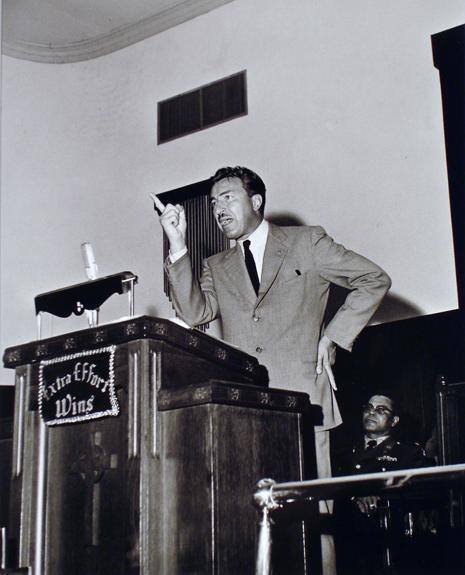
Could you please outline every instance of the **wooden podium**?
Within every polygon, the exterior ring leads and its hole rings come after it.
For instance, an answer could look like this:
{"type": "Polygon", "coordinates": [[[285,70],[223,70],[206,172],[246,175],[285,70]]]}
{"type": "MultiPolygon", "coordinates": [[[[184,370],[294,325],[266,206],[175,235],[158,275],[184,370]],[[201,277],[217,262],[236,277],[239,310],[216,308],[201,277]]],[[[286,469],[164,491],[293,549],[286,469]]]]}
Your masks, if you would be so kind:
{"type": "MultiPolygon", "coordinates": [[[[16,396],[8,545],[12,571],[27,567],[34,575],[205,574],[243,575],[254,573],[258,515],[251,502],[256,481],[267,476],[279,481],[308,479],[304,471],[304,420],[309,414],[308,395],[268,388],[264,370],[253,357],[196,330],[187,330],[167,320],[144,316],[6,349],[3,364],[16,370],[16,396]],[[112,349],[111,371],[117,411],[92,420],[91,411],[81,418],[81,406],[92,405],[80,399],[77,383],[58,371],[62,368],[75,375],[86,375],[97,392],[107,386],[92,370],[103,350],[112,349]],[[56,406],[51,422],[46,402],[56,406]]],[[[302,525],[298,520],[281,532],[282,573],[307,573],[302,525]]]]}

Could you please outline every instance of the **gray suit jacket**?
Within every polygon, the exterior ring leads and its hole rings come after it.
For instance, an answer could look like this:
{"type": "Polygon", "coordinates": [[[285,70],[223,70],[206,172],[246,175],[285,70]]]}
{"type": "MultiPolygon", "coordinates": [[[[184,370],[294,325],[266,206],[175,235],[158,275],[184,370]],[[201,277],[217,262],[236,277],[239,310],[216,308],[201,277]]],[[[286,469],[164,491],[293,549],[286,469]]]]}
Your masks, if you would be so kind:
{"type": "Polygon", "coordinates": [[[205,259],[202,276],[199,283],[194,280],[189,255],[184,256],[173,264],[166,262],[173,304],[179,316],[190,325],[195,326],[221,316],[224,339],[259,359],[268,369],[271,386],[309,393],[312,404],[321,406],[323,411],[323,423],[320,429],[328,429],[339,424],[341,419],[337,403],[325,372],[317,377],[315,372],[318,346],[331,282],[351,290],[344,303],[324,330],[327,336],[341,347],[350,350],[355,339],[374,313],[390,286],[390,280],[386,273],[374,263],[334,242],[321,227],[280,227],[270,224],[264,258],[260,289],[257,297],[253,290],[239,245],[205,259]]]}

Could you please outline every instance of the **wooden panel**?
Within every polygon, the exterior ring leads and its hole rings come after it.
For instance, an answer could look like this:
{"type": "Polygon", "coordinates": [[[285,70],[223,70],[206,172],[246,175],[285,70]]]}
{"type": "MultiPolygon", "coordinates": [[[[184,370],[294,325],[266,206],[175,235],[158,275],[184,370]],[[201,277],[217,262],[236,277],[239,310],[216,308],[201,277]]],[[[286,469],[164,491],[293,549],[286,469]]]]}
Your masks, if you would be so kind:
{"type": "Polygon", "coordinates": [[[465,381],[465,341],[463,337],[465,330],[465,313],[457,310],[372,326],[362,332],[351,354],[339,349],[336,367],[336,378],[338,382],[338,398],[345,423],[334,431],[335,465],[360,437],[361,407],[371,395],[384,391],[395,396],[402,411],[402,418],[397,430],[400,435],[410,441],[414,440],[423,444],[431,435],[436,424],[435,407],[435,389],[438,376],[443,374],[448,381],[465,381]]]}
{"type": "Polygon", "coordinates": [[[136,487],[138,480],[137,468],[135,478],[133,466],[138,466],[138,462],[131,462],[128,457],[130,441],[128,430],[130,403],[127,392],[129,374],[127,354],[131,344],[119,348],[116,360],[116,382],[120,413],[119,417],[110,417],[97,421],[48,428],[46,514],[46,538],[54,544],[47,545],[46,574],[65,573],[69,575],[78,575],[83,573],[122,574],[127,572],[132,531],[139,527],[131,524],[131,503],[130,476],[136,487]]]}
{"type": "Polygon", "coordinates": [[[465,129],[465,24],[431,35],[434,63],[440,74],[444,129],[452,225],[453,229],[455,261],[457,280],[459,307],[463,310],[465,306],[465,228],[464,224],[465,204],[465,129]]]}
{"type": "MultiPolygon", "coordinates": [[[[300,429],[300,415],[277,412],[266,412],[254,409],[229,409],[218,406],[213,411],[213,451],[217,478],[215,489],[217,523],[216,528],[217,562],[219,573],[252,573],[257,549],[258,515],[252,504],[251,495],[257,482],[262,478],[269,477],[279,481],[302,480],[302,459],[300,429]]],[[[304,573],[301,521],[290,525],[274,525],[276,531],[273,566],[275,574],[304,573]]]]}
{"type": "Polygon", "coordinates": [[[125,493],[128,484],[127,449],[127,436],[123,418],[110,418],[101,421],[50,429],[48,446],[47,513],[46,538],[54,544],[47,545],[46,574],[65,573],[70,575],[86,573],[105,573],[122,574],[126,572],[125,554],[128,549],[128,507],[125,493]]]}
{"type": "MultiPolygon", "coordinates": [[[[298,399],[289,394],[289,412],[274,410],[270,399],[266,409],[216,403],[214,398],[205,404],[157,411],[157,392],[163,386],[176,394],[184,369],[195,382],[210,374],[224,374],[230,379],[256,377],[257,363],[249,363],[249,357],[200,334],[193,338],[190,331],[144,319],[117,330],[117,337],[134,337],[118,346],[115,358],[115,385],[121,410],[119,416],[46,428],[39,420],[37,397],[38,362],[17,368],[11,522],[13,535],[19,540],[19,567],[31,567],[33,575],[82,574],[104,575],[245,574],[254,572],[258,514],[252,506],[253,487],[258,479],[269,475],[278,481],[302,478],[301,416],[298,410],[298,399]],[[139,338],[151,328],[163,330],[162,337],[173,337],[180,345],[139,338]],[[170,368],[178,362],[179,369],[170,368]]],[[[280,554],[275,573],[303,573],[302,530],[298,522],[281,531],[278,538],[285,552],[280,554]]],[[[273,398],[273,391],[257,387],[258,396],[273,398]]],[[[27,354],[43,349],[27,344],[27,354]]],[[[54,339],[52,345],[61,351],[63,342],[54,339]]],[[[231,397],[237,397],[237,384],[233,384],[231,397]]],[[[97,336],[95,331],[87,331],[84,338],[97,336]]],[[[15,350],[11,361],[19,361],[15,350]]],[[[65,336],[65,341],[82,341],[65,336]]]]}
{"type": "Polygon", "coordinates": [[[33,528],[35,517],[34,503],[36,500],[37,450],[35,442],[31,438],[38,437],[38,422],[37,413],[30,410],[31,376],[31,366],[22,366],[16,369],[15,396],[15,421],[13,446],[12,477],[10,499],[9,536],[13,539],[8,543],[14,546],[15,562],[20,567],[27,567],[32,563],[33,547],[35,539],[33,528]]]}
{"type": "MultiPolygon", "coordinates": [[[[252,505],[252,495],[255,483],[263,477],[272,477],[279,481],[301,478],[301,464],[299,421],[301,415],[217,405],[208,405],[179,409],[159,414],[163,430],[163,444],[160,483],[163,487],[164,559],[162,573],[243,574],[254,573],[258,514],[252,505]]],[[[280,539],[286,546],[285,570],[276,569],[275,573],[303,573],[302,525],[298,522],[280,539]]]]}
{"type": "Polygon", "coordinates": [[[14,386],[1,386],[0,389],[0,491],[1,495],[0,500],[0,526],[7,526],[8,520],[8,511],[10,487],[10,481],[12,469],[13,429],[14,403],[14,386]]]}
{"type": "Polygon", "coordinates": [[[213,480],[211,431],[207,409],[183,409],[159,415],[163,426],[163,440],[161,472],[161,482],[164,487],[163,494],[163,511],[165,536],[163,573],[212,573],[213,554],[212,525],[212,480],[213,480]]]}

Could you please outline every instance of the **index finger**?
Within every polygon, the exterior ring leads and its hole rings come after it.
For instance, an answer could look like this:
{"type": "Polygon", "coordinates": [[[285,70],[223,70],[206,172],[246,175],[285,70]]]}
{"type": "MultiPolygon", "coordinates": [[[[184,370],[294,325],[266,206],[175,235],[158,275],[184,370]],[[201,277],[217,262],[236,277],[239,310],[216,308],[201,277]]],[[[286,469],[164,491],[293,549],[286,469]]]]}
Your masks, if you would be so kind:
{"type": "Polygon", "coordinates": [[[330,365],[331,364],[325,364],[325,366],[324,367],[329,379],[331,387],[336,391],[337,389],[337,387],[335,379],[334,374],[330,365]]]}
{"type": "Polygon", "coordinates": [[[154,202],[156,208],[162,212],[164,211],[165,207],[165,206],[154,193],[150,192],[150,196],[154,202]]]}

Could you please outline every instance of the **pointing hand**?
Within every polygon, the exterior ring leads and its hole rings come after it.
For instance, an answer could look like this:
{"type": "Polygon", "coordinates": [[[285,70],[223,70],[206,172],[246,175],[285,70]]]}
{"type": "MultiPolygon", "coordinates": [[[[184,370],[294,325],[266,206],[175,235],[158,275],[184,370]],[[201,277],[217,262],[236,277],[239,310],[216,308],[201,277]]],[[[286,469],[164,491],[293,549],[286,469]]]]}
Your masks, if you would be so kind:
{"type": "Polygon", "coordinates": [[[154,208],[160,213],[159,220],[169,240],[171,253],[175,253],[185,248],[186,244],[185,240],[187,224],[184,208],[179,204],[174,205],[170,204],[164,205],[157,197],[154,193],[149,193],[154,202],[154,208]]]}

